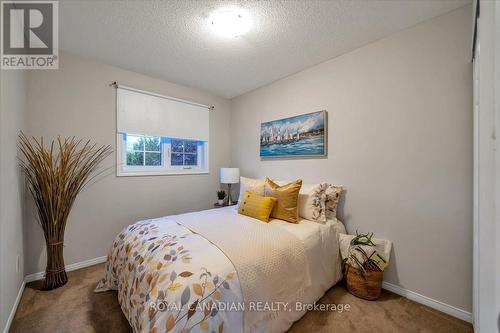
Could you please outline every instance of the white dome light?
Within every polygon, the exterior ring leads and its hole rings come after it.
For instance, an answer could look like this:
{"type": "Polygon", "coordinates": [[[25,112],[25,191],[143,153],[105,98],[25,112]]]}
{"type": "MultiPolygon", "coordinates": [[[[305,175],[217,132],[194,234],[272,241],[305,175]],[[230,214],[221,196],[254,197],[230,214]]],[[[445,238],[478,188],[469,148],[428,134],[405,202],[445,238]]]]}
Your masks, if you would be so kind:
{"type": "Polygon", "coordinates": [[[249,17],[244,12],[228,9],[224,9],[216,11],[210,15],[209,24],[216,34],[223,37],[237,37],[242,35],[247,32],[250,28],[251,24],[249,17]]]}

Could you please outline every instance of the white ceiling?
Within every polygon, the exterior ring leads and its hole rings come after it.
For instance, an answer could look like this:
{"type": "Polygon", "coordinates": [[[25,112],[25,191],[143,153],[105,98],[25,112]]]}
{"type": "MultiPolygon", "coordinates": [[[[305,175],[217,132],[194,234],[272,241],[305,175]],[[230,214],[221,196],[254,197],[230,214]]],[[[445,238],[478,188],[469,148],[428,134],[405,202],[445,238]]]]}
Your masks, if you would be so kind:
{"type": "Polygon", "coordinates": [[[60,21],[61,49],[116,66],[188,86],[199,88],[223,97],[231,98],[337,56],[433,17],[441,15],[471,2],[471,0],[392,0],[290,1],[85,1],[60,1],[60,21]],[[215,36],[208,26],[207,19],[211,11],[232,5],[244,9],[252,16],[253,28],[242,37],[226,39],[215,36]]]}

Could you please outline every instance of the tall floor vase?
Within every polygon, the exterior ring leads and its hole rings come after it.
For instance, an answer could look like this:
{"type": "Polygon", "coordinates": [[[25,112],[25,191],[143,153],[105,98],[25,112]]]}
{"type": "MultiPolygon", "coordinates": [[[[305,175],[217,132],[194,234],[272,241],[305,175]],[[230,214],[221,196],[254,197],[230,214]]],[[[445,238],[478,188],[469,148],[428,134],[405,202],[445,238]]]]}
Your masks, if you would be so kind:
{"type": "Polygon", "coordinates": [[[68,279],[65,269],[63,252],[64,244],[64,233],[69,214],[76,198],[80,191],[99,173],[92,175],[99,165],[112,151],[110,146],[97,146],[89,141],[83,142],[74,138],[58,139],[46,147],[42,138],[38,140],[34,138],[28,139],[22,132],[19,137],[19,147],[24,158],[20,160],[20,165],[26,177],[28,188],[33,198],[37,211],[38,221],[43,231],[46,240],[47,260],[44,288],[48,290],[57,288],[67,283],[68,279]]]}
{"type": "Polygon", "coordinates": [[[49,290],[57,288],[67,283],[68,279],[67,274],[65,268],[63,252],[63,241],[55,243],[49,244],[47,243],[46,247],[47,251],[47,262],[44,283],[44,289],[49,290]]]}

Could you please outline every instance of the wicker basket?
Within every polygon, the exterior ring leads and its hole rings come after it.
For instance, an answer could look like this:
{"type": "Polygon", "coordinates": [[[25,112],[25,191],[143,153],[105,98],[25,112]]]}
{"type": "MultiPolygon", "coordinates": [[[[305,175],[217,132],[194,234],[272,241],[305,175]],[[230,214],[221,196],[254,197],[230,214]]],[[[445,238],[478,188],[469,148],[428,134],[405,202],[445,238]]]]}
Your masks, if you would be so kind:
{"type": "Polygon", "coordinates": [[[362,274],[361,270],[347,264],[345,266],[347,288],[351,294],[363,299],[370,300],[376,300],[380,296],[383,279],[383,271],[368,271],[362,274]]]}

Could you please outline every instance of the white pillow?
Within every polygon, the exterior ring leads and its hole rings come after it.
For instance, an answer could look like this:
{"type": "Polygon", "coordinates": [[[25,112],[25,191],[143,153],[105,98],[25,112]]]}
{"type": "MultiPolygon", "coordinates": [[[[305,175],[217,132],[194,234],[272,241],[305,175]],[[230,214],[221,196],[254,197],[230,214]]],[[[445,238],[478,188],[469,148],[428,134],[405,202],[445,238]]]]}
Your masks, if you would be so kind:
{"type": "MultiPolygon", "coordinates": [[[[326,197],[325,192],[327,188],[327,183],[320,183],[318,184],[303,184],[301,188],[299,193],[298,204],[298,210],[299,216],[305,219],[321,223],[326,223],[326,197]]],[[[289,182],[283,181],[276,181],[277,184],[281,186],[289,182]]]]}
{"type": "Polygon", "coordinates": [[[238,208],[243,199],[244,193],[247,191],[260,195],[264,196],[265,179],[255,179],[243,177],[240,177],[240,189],[238,201],[238,208]]]}

